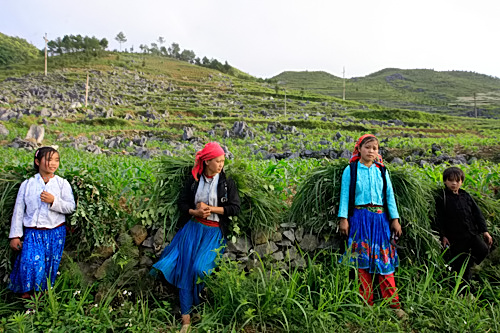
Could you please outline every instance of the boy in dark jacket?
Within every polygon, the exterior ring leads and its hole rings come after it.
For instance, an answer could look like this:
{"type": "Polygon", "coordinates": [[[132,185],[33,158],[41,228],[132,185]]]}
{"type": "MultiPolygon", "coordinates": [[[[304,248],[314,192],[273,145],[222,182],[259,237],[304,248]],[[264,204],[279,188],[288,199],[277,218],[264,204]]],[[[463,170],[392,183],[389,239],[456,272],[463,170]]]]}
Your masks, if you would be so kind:
{"type": "Polygon", "coordinates": [[[471,268],[474,262],[478,264],[482,262],[487,255],[493,241],[487,229],[486,221],[479,208],[471,196],[467,192],[459,188],[462,186],[465,176],[463,171],[456,167],[449,167],[443,173],[443,180],[446,187],[439,192],[436,201],[436,220],[439,230],[443,247],[448,247],[452,257],[455,259],[450,266],[458,273],[470,254],[470,258],[464,272],[463,277],[465,281],[469,282],[472,276],[471,268]]]}

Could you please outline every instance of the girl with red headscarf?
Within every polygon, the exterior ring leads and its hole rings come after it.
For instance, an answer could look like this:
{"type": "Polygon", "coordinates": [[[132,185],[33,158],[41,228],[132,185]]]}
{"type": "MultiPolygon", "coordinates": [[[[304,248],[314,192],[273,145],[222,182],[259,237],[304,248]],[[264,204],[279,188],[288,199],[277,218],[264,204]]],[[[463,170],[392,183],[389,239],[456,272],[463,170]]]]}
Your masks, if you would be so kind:
{"type": "Polygon", "coordinates": [[[379,141],[374,135],[368,134],[358,138],[352,157],[342,176],[341,195],[338,215],[340,219],[339,229],[342,234],[348,237],[348,250],[341,261],[349,263],[357,267],[360,280],[360,292],[369,305],[373,305],[372,276],[377,274],[383,297],[389,301],[390,306],[396,309],[398,316],[403,316],[404,312],[400,309],[400,305],[394,278],[394,272],[399,263],[396,248],[391,242],[391,230],[398,238],[402,233],[392,185],[388,173],[383,164],[382,158],[379,154],[379,141]]]}
{"type": "Polygon", "coordinates": [[[184,225],[174,237],[171,243],[166,247],[157,263],[153,267],[153,274],[159,271],[163,274],[167,281],[179,288],[182,319],[182,327],[181,332],[187,332],[190,325],[190,313],[193,305],[198,305],[200,301],[199,295],[203,287],[203,283],[197,283],[198,279],[210,274],[215,267],[215,261],[218,252],[222,253],[224,249],[230,216],[236,216],[240,210],[240,202],[237,190],[233,180],[226,177],[223,169],[225,158],[224,151],[217,142],[210,142],[196,154],[195,163],[190,176],[180,195],[179,202],[179,207],[181,214],[180,223],[184,225]]]}

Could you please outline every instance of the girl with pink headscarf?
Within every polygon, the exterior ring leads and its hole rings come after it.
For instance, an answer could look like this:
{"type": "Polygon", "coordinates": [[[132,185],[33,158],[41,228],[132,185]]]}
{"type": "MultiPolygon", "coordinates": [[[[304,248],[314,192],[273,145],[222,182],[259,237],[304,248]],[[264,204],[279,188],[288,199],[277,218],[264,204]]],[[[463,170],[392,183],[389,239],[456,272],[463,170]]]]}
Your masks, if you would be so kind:
{"type": "Polygon", "coordinates": [[[153,267],[153,275],[160,271],[168,282],[179,288],[182,319],[182,327],[181,332],[188,332],[190,324],[190,315],[193,305],[198,305],[200,301],[199,295],[203,287],[203,283],[197,283],[198,279],[210,274],[215,267],[215,261],[218,252],[222,253],[226,243],[226,236],[228,231],[229,217],[237,215],[240,210],[240,201],[234,181],[226,176],[223,169],[226,154],[217,142],[209,142],[196,154],[195,163],[190,176],[180,195],[179,202],[179,207],[181,214],[180,223],[185,225],[177,233],[170,244],[166,247],[157,263],[153,267]]]}

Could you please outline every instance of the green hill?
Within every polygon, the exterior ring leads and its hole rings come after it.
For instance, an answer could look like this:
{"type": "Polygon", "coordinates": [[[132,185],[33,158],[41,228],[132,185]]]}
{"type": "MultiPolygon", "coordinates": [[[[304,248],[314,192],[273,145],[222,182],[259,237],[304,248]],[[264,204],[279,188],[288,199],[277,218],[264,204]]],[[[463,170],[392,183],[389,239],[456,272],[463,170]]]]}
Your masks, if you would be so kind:
{"type": "MultiPolygon", "coordinates": [[[[474,111],[474,102],[480,115],[498,117],[500,113],[500,79],[490,76],[471,72],[457,71],[436,71],[428,69],[412,69],[408,70],[392,68],[387,68],[363,77],[350,78],[346,80],[346,99],[378,104],[385,106],[458,115],[471,115],[474,111]]],[[[285,86],[291,89],[299,89],[342,98],[343,80],[325,72],[292,72],[288,71],[273,77],[272,81],[279,81],[285,86]]]]}
{"type": "Polygon", "coordinates": [[[6,65],[25,61],[29,60],[34,59],[40,55],[40,51],[36,47],[29,43],[24,39],[17,37],[13,37],[0,33],[0,65],[6,65]]]}

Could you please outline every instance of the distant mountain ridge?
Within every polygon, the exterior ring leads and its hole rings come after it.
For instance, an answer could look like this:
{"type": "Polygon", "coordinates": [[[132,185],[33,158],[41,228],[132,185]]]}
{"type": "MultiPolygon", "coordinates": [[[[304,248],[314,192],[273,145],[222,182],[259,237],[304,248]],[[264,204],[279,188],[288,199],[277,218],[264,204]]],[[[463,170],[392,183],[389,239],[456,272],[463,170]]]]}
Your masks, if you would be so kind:
{"type": "MultiPolygon", "coordinates": [[[[475,102],[477,111],[486,115],[498,115],[500,111],[500,78],[472,72],[460,71],[435,71],[431,69],[408,69],[386,68],[363,77],[355,77],[346,79],[346,99],[379,104],[389,107],[397,107],[415,109],[434,112],[456,113],[461,115],[465,112],[473,112],[475,102]]],[[[302,71],[298,72],[286,71],[270,79],[279,83],[284,87],[297,90],[303,89],[313,92],[342,98],[343,90],[343,79],[323,71],[302,71]]]]}

